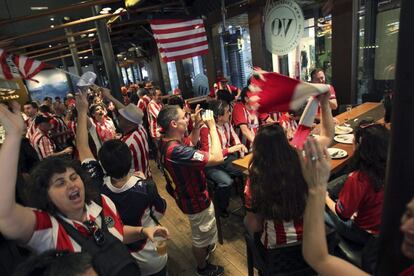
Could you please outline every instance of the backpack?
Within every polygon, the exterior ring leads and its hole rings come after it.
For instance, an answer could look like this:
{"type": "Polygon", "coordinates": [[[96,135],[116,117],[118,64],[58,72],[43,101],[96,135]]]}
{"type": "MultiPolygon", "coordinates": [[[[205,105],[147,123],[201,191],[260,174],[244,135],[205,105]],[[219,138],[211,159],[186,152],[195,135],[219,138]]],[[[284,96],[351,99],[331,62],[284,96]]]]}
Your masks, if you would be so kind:
{"type": "MultiPolygon", "coordinates": [[[[112,276],[135,275],[141,276],[138,264],[121,241],[115,237],[108,231],[106,223],[101,212],[102,225],[100,239],[92,237],[87,238],[81,234],[71,225],[58,216],[54,216],[64,228],[70,237],[71,237],[81,246],[82,250],[89,253],[92,257],[92,263],[94,268],[99,275],[112,276]]],[[[97,231],[94,231],[93,235],[97,234],[97,231]]]]}

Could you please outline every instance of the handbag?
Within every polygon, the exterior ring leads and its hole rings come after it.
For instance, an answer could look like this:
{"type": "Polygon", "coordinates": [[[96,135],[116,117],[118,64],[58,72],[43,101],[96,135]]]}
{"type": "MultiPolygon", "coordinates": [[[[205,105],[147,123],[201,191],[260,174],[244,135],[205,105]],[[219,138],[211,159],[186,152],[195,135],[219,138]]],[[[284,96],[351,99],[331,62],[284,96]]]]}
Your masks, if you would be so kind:
{"type": "Polygon", "coordinates": [[[141,275],[139,266],[126,247],[122,242],[111,234],[107,228],[102,212],[100,215],[102,220],[102,227],[99,229],[95,222],[88,221],[85,225],[93,236],[88,238],[81,234],[71,225],[58,216],[55,217],[64,228],[70,237],[72,237],[81,247],[83,252],[88,252],[92,257],[92,265],[98,274],[106,276],[141,275]]]}

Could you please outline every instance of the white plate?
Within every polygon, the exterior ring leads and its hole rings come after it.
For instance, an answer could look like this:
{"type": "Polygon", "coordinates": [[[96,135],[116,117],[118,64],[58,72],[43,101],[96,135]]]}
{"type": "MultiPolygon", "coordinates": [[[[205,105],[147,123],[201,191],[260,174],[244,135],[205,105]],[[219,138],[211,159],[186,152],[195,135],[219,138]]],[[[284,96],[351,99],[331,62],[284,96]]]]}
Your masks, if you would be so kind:
{"type": "Polygon", "coordinates": [[[338,135],[334,137],[334,140],[339,143],[348,144],[353,144],[354,136],[353,134],[344,134],[342,135],[338,135]]]}
{"type": "Polygon", "coordinates": [[[346,157],[348,155],[346,151],[342,149],[336,148],[329,148],[327,149],[332,159],[340,159],[346,157]]]}
{"type": "Polygon", "coordinates": [[[335,134],[339,135],[352,133],[353,131],[354,130],[350,127],[344,126],[337,126],[339,125],[335,126],[335,134]]]}

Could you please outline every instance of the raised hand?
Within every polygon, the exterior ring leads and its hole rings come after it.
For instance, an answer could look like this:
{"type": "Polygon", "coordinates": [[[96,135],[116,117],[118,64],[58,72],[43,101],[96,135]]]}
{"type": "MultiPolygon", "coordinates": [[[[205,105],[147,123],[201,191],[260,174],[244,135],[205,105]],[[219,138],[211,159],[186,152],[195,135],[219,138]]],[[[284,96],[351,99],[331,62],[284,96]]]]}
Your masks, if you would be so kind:
{"type": "Polygon", "coordinates": [[[302,171],[303,176],[308,185],[310,193],[313,190],[326,190],[327,184],[330,174],[330,164],[331,158],[325,147],[323,150],[321,146],[314,138],[310,137],[307,141],[304,146],[304,150],[305,156],[303,155],[303,151],[298,151],[299,156],[301,165],[302,171]]]}
{"type": "Polygon", "coordinates": [[[8,107],[4,104],[0,104],[0,122],[3,126],[7,135],[15,135],[22,136],[24,132],[25,125],[24,124],[23,118],[20,112],[20,105],[15,101],[11,101],[9,105],[12,111],[10,111],[8,107]]]}
{"type": "Polygon", "coordinates": [[[76,105],[75,106],[79,114],[86,114],[88,110],[89,104],[87,98],[87,93],[76,93],[75,97],[76,101],[76,105]]]}
{"type": "Polygon", "coordinates": [[[202,116],[202,119],[203,121],[209,128],[210,129],[214,127],[215,127],[215,123],[214,114],[212,110],[205,110],[205,111],[202,116]]]}

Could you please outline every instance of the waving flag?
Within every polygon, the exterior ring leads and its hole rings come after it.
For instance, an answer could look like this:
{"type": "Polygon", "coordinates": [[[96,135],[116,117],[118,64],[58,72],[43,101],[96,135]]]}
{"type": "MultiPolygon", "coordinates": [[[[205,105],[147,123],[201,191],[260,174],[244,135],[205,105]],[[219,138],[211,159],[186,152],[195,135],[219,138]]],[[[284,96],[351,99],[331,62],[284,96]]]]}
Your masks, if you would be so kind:
{"type": "Polygon", "coordinates": [[[32,78],[37,74],[44,68],[48,65],[40,61],[34,60],[21,55],[21,56],[16,55],[12,54],[7,54],[5,50],[0,49],[0,78],[10,80],[16,78],[26,79],[33,80],[32,78]]]}
{"type": "Polygon", "coordinates": [[[166,20],[160,19],[150,20],[150,25],[160,53],[161,57],[164,62],[167,62],[184,59],[200,55],[208,54],[208,43],[202,18],[200,19],[193,19],[189,20],[181,19],[168,19],[166,20]]]}
{"type": "Polygon", "coordinates": [[[297,110],[307,101],[309,101],[301,117],[298,128],[295,133],[291,144],[301,149],[309,134],[316,114],[319,102],[315,96],[329,92],[330,86],[323,84],[317,84],[302,82],[274,72],[267,72],[260,69],[255,69],[250,80],[252,84],[248,87],[250,91],[248,104],[254,109],[259,111],[259,113],[278,112],[285,112],[291,110],[297,110]]]}

